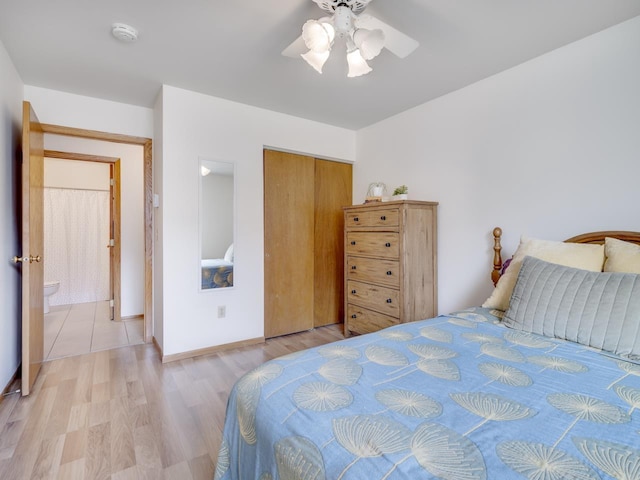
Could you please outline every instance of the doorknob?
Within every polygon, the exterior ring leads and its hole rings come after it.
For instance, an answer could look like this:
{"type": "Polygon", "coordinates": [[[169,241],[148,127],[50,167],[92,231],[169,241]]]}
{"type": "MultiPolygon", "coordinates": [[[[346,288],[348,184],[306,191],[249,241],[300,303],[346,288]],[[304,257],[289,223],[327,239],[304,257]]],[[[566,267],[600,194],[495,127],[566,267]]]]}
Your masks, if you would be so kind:
{"type": "Polygon", "coordinates": [[[17,256],[14,256],[12,260],[16,264],[21,262],[23,263],[27,263],[40,262],[41,260],[41,256],[39,255],[35,256],[31,255],[29,256],[21,257],[17,256]]]}

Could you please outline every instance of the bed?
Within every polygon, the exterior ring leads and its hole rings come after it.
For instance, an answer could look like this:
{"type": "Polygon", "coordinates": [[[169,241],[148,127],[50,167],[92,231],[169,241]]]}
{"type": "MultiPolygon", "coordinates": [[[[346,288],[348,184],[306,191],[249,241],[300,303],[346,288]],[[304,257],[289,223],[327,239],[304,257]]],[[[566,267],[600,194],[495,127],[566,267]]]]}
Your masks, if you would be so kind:
{"type": "Polygon", "coordinates": [[[640,232],[601,232],[573,237],[570,242],[541,242],[523,238],[504,275],[500,243],[501,230],[496,229],[493,279],[498,286],[482,306],[405,324],[274,359],[245,374],[234,386],[230,395],[215,479],[409,479],[422,478],[463,479],[640,479],[640,324],[640,264],[640,232]],[[508,296],[506,310],[500,296],[508,296]]]}

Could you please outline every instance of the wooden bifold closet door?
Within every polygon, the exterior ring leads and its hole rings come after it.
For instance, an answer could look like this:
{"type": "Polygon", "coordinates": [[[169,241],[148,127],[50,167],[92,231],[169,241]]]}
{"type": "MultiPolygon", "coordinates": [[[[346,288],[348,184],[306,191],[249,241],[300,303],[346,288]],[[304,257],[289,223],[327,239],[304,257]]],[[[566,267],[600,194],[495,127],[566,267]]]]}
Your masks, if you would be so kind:
{"type": "Polygon", "coordinates": [[[342,207],[352,203],[352,165],[344,163],[318,159],[308,156],[269,150],[264,150],[264,214],[265,256],[264,260],[265,290],[265,338],[307,330],[316,327],[340,322],[343,317],[343,221],[342,207]]]}

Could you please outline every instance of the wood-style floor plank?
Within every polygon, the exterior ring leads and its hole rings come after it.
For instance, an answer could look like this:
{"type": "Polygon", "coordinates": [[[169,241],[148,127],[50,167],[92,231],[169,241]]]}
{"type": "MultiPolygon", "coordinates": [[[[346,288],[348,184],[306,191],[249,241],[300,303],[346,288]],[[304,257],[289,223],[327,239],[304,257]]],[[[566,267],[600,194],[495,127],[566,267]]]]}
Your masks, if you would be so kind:
{"type": "Polygon", "coordinates": [[[55,360],[45,363],[29,397],[8,396],[0,404],[0,480],[56,479],[66,480],[103,479],[116,480],[175,479],[212,480],[221,439],[227,400],[231,388],[241,375],[270,359],[343,338],[341,325],[333,325],[298,334],[268,340],[264,344],[245,347],[162,365],[153,345],[136,345],[55,360]]]}

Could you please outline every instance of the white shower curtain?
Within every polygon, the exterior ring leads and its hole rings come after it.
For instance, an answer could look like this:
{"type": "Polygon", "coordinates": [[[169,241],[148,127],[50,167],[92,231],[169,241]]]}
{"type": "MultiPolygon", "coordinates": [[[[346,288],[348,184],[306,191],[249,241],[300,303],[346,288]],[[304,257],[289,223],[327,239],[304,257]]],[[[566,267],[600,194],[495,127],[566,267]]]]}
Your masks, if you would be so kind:
{"type": "Polygon", "coordinates": [[[50,305],[64,305],[105,300],[109,300],[109,287],[110,251],[107,247],[110,235],[109,224],[110,212],[108,191],[44,188],[44,268],[45,282],[60,281],[60,287],[57,293],[50,297],[50,305]]]}

